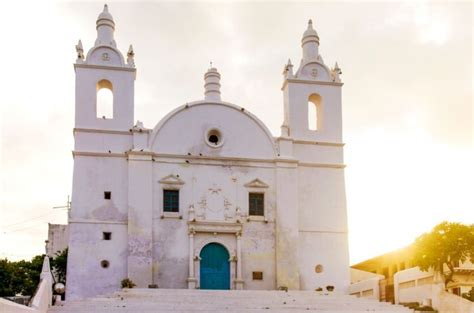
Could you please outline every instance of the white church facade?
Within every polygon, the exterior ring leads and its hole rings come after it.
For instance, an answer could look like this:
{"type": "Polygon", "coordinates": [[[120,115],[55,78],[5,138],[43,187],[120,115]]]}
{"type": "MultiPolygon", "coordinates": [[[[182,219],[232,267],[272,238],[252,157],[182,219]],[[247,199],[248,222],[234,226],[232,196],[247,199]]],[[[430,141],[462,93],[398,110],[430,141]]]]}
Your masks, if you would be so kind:
{"type": "Polygon", "coordinates": [[[340,292],[347,293],[350,284],[343,154],[340,69],[326,67],[319,53],[319,38],[310,21],[302,39],[302,60],[295,72],[290,62],[284,67],[282,88],[284,112],[280,136],[274,136],[258,118],[242,107],[221,100],[220,75],[214,67],[204,74],[204,99],[184,104],[163,117],[154,128],[146,128],[140,122],[134,123],[134,84],[136,77],[133,48],[129,50],[125,58],[117,48],[114,38],[114,21],[106,6],[97,21],[97,41],[85,56],[81,42],[77,47],[78,57],[74,65],[76,78],[72,207],[69,216],[69,250],[67,280],[67,299],[85,298],[118,290],[122,279],[129,278],[139,287],[220,289],[309,290],[330,285],[340,292]],[[113,114],[109,119],[97,115],[97,94],[103,87],[113,92],[113,114]],[[307,124],[311,106],[317,117],[312,125],[307,124]]]}

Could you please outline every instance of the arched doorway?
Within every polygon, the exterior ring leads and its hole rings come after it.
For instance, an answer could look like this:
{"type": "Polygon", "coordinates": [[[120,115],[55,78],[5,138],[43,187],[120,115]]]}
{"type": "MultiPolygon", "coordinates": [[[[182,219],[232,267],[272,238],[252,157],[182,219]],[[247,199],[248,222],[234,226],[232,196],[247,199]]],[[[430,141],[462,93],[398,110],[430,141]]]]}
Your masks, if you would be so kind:
{"type": "Polygon", "coordinates": [[[216,243],[210,243],[203,247],[200,253],[200,289],[223,289],[225,290],[230,289],[230,273],[229,254],[226,248],[220,244],[216,243]]]}

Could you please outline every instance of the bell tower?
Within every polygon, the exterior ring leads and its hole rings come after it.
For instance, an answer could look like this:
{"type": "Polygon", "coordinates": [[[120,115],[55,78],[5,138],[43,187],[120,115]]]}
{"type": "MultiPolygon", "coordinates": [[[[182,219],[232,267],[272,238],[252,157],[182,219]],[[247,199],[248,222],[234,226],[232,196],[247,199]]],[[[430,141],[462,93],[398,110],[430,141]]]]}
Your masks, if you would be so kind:
{"type": "Polygon", "coordinates": [[[319,52],[319,37],[310,19],[307,28],[303,35],[301,42],[302,50],[302,59],[296,73],[293,73],[293,66],[289,60],[283,71],[284,81],[282,89],[284,94],[284,121],[282,127],[282,136],[300,140],[330,142],[342,142],[341,88],[342,84],[340,78],[341,71],[337,65],[332,69],[326,66],[319,52]]]}
{"type": "MultiPolygon", "coordinates": [[[[134,167],[137,162],[130,160],[125,153],[139,146],[138,141],[142,142],[145,135],[143,127],[136,131],[133,126],[134,116],[134,85],[136,74],[133,48],[129,49],[126,60],[117,48],[114,37],[115,23],[106,4],[96,21],[97,39],[85,56],[81,40],[76,46],[77,58],[74,64],[76,80],[75,84],[74,167],[72,189],[72,205],[68,218],[70,235],[68,258],[68,299],[78,299],[113,291],[123,277],[131,277],[127,268],[128,244],[128,217],[129,203],[136,204],[129,199],[129,177],[137,172],[134,167]],[[83,284],[94,280],[95,284],[83,284]],[[108,97],[102,98],[103,92],[108,97]],[[102,111],[104,105],[109,107],[102,111]]],[[[143,185],[136,182],[137,187],[143,185]]]]}
{"type": "Polygon", "coordinates": [[[342,114],[340,69],[337,64],[331,70],[324,62],[319,52],[320,39],[310,20],[301,40],[302,59],[295,74],[290,60],[283,70],[284,80],[282,88],[284,99],[284,118],[281,137],[278,138],[281,159],[289,160],[288,163],[277,163],[277,188],[285,197],[277,195],[277,242],[286,244],[277,244],[277,283],[293,289],[311,290],[329,285],[334,285],[337,290],[347,294],[350,281],[347,230],[347,215],[345,189],[342,129],[342,114]]]}
{"type": "Polygon", "coordinates": [[[74,65],[76,75],[75,106],[75,128],[84,129],[91,129],[127,131],[133,127],[134,115],[134,83],[136,75],[133,49],[131,45],[127,55],[127,60],[125,61],[123,55],[117,48],[114,36],[115,24],[106,4],[96,21],[97,37],[94,45],[85,56],[81,41],[76,45],[77,59],[74,65]],[[101,99],[100,94],[104,88],[108,95],[108,99],[101,99]],[[99,106],[110,106],[104,109],[109,113],[107,116],[102,114],[99,106]]]}

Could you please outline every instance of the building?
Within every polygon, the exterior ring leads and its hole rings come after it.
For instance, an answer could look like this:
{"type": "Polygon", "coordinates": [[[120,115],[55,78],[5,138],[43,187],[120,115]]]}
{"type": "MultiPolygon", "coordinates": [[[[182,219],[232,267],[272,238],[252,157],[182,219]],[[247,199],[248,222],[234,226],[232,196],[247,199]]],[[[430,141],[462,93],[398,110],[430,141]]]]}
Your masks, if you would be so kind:
{"type": "MultiPolygon", "coordinates": [[[[393,278],[396,273],[412,267],[411,260],[413,251],[411,245],[385,254],[374,257],[351,266],[351,269],[353,269],[380,275],[379,290],[379,298],[381,301],[394,302],[394,280],[393,278]]],[[[353,283],[367,279],[369,276],[358,275],[356,271],[352,271],[351,277],[352,275],[351,283],[353,283]],[[357,277],[357,279],[353,278],[357,277]]]]}
{"type": "MultiPolygon", "coordinates": [[[[351,280],[350,293],[358,296],[375,298],[384,301],[395,303],[427,303],[439,309],[443,303],[453,303],[461,307],[466,304],[462,303],[466,301],[460,298],[452,297],[452,294],[466,298],[473,297],[474,293],[474,265],[469,262],[458,264],[454,272],[453,279],[446,287],[447,292],[440,292],[438,285],[442,285],[441,291],[444,291],[445,287],[442,281],[435,272],[431,270],[426,272],[422,271],[412,263],[415,248],[411,245],[406,247],[372,258],[351,266],[351,280]]],[[[465,312],[460,309],[458,312],[465,312]]],[[[449,268],[445,268],[447,273],[449,268]]]]}
{"type": "Polygon", "coordinates": [[[74,137],[75,141],[72,204],[69,220],[70,231],[67,288],[68,299],[84,298],[117,290],[122,279],[129,278],[139,287],[225,289],[273,289],[310,290],[331,285],[339,292],[347,293],[349,285],[349,267],[343,154],[340,70],[337,65],[332,69],[325,65],[319,53],[319,37],[310,20],[302,39],[302,60],[295,72],[290,61],[284,66],[282,87],[284,112],[280,136],[274,136],[258,118],[240,106],[221,100],[220,75],[216,68],[210,68],[204,75],[204,99],[184,104],[165,116],[151,130],[140,122],[134,123],[134,83],[136,76],[133,50],[131,46],[125,58],[117,48],[114,36],[115,23],[106,5],[96,21],[97,37],[95,44],[85,55],[81,41],[77,45],[74,137]],[[113,93],[111,118],[104,116],[98,111],[103,104],[98,96],[105,90],[113,93]]]}
{"type": "Polygon", "coordinates": [[[68,229],[68,225],[54,224],[48,223],[48,239],[45,241],[46,245],[46,255],[51,258],[55,257],[57,252],[61,252],[68,247],[69,233],[68,229]]]}

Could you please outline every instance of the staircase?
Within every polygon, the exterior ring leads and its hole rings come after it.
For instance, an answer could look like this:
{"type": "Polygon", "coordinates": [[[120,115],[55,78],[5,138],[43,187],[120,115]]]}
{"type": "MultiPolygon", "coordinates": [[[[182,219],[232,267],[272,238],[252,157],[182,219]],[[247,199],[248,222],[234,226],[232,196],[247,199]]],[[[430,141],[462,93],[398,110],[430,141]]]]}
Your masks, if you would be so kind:
{"type": "Polygon", "coordinates": [[[383,302],[345,295],[331,294],[319,294],[313,291],[288,291],[236,290],[229,291],[221,290],[158,289],[125,289],[107,296],[102,296],[85,300],[64,302],[61,306],[55,306],[49,309],[49,313],[108,313],[115,312],[128,313],[197,312],[201,313],[240,312],[279,312],[283,313],[304,312],[333,313],[365,313],[369,312],[376,313],[409,313],[413,310],[383,302]]]}

